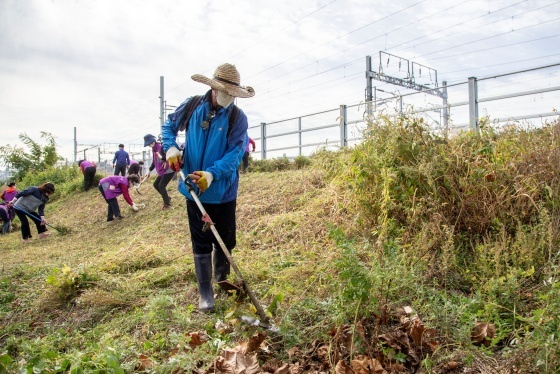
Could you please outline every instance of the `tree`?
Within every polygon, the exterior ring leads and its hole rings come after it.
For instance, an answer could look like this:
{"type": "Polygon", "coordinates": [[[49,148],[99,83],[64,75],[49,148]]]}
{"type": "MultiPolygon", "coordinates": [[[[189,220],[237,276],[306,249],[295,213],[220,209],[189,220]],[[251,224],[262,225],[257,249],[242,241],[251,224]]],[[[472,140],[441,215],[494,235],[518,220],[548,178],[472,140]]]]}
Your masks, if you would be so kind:
{"type": "Polygon", "coordinates": [[[50,133],[41,131],[41,139],[45,139],[47,145],[42,145],[32,139],[25,133],[19,135],[19,139],[26,145],[29,150],[28,152],[22,147],[8,145],[4,146],[0,146],[0,158],[5,166],[13,170],[15,179],[20,180],[29,172],[38,171],[42,171],[54,167],[58,161],[63,159],[56,153],[56,144],[55,137],[50,133]]]}

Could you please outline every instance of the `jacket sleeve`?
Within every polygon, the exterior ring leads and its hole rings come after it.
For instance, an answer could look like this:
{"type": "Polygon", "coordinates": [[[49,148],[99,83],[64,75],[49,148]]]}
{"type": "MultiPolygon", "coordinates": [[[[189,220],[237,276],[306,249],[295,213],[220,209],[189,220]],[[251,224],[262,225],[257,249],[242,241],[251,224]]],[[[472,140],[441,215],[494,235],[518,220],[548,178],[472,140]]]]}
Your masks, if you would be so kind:
{"type": "Polygon", "coordinates": [[[44,216],[44,213],[45,203],[41,204],[38,208],[38,213],[40,217],[44,216]]]}
{"type": "Polygon", "coordinates": [[[20,197],[27,196],[33,194],[33,190],[32,187],[27,188],[19,192],[14,196],[19,199],[20,197]]]}
{"type": "Polygon", "coordinates": [[[133,202],[130,196],[128,186],[124,184],[119,183],[119,185],[123,193],[123,197],[128,204],[132,206],[133,204],[133,202]]]}
{"type": "Polygon", "coordinates": [[[179,145],[176,142],[176,137],[178,133],[178,129],[185,112],[186,107],[188,102],[191,98],[189,98],[182,103],[175,111],[175,112],[168,115],[168,117],[164,123],[161,128],[162,140],[162,151],[167,152],[169,148],[174,147],[180,149],[179,145]]]}
{"type": "Polygon", "coordinates": [[[117,159],[117,153],[116,151],[112,162],[114,165],[117,159]]]}

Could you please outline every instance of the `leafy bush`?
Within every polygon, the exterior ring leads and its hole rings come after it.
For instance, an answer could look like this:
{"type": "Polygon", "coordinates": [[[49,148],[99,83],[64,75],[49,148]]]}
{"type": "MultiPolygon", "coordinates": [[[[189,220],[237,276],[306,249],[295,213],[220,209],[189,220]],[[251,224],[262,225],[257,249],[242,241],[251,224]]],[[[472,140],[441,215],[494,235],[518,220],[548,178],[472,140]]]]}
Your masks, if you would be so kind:
{"type": "MultiPolygon", "coordinates": [[[[410,281],[419,283],[416,292],[437,296],[439,310],[433,310],[434,318],[449,306],[445,304],[449,291],[470,292],[473,302],[460,312],[460,318],[470,323],[481,320],[498,325],[498,332],[492,341],[493,345],[507,345],[511,341],[524,341],[534,352],[549,373],[551,365],[558,365],[559,351],[550,344],[558,339],[553,332],[559,321],[555,318],[537,319],[538,313],[550,313],[559,306],[544,291],[538,299],[533,291],[548,281],[556,284],[557,274],[550,275],[550,268],[558,268],[557,252],[560,244],[560,179],[557,170],[560,159],[560,122],[548,123],[537,129],[508,126],[502,133],[490,128],[483,128],[479,134],[468,132],[449,140],[431,132],[421,119],[404,116],[395,121],[381,115],[377,123],[371,123],[365,135],[365,141],[350,150],[331,158],[327,152],[319,154],[315,163],[332,172],[334,183],[338,183],[351,193],[350,204],[363,235],[371,240],[374,262],[359,261],[351,244],[341,244],[342,256],[338,263],[339,275],[344,280],[341,284],[341,305],[357,309],[362,302],[378,303],[366,289],[376,289],[383,270],[376,266],[377,262],[389,261],[392,267],[400,262],[408,263],[412,272],[423,274],[422,278],[410,281]],[[543,304],[542,312],[532,312],[537,304],[543,304]],[[528,330],[532,339],[526,339],[528,330]]],[[[415,300],[414,290],[401,288],[400,293],[391,293],[396,300],[415,300]]],[[[436,306],[424,305],[426,312],[436,306]]]]}
{"type": "MultiPolygon", "coordinates": [[[[32,173],[27,174],[18,184],[18,189],[26,188],[30,186],[38,186],[46,182],[54,183],[56,191],[51,200],[55,201],[61,197],[64,197],[75,192],[81,191],[83,187],[83,176],[78,166],[74,165],[65,166],[49,168],[40,172],[32,173]]],[[[96,174],[94,178],[94,185],[97,185],[102,177],[100,174],[96,174]]]]}

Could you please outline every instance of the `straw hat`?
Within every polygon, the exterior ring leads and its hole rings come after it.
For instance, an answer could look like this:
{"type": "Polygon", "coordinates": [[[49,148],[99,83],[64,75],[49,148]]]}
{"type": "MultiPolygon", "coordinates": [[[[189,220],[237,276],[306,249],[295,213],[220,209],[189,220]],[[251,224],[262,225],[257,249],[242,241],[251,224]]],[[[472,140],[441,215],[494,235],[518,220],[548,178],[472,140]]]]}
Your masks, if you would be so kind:
{"type": "Polygon", "coordinates": [[[229,63],[225,63],[217,67],[214,74],[213,79],[208,78],[200,74],[194,74],[191,78],[195,81],[208,85],[212,88],[226,93],[234,97],[247,98],[254,96],[255,92],[253,88],[248,86],[246,87],[240,85],[240,75],[235,66],[229,63]]]}

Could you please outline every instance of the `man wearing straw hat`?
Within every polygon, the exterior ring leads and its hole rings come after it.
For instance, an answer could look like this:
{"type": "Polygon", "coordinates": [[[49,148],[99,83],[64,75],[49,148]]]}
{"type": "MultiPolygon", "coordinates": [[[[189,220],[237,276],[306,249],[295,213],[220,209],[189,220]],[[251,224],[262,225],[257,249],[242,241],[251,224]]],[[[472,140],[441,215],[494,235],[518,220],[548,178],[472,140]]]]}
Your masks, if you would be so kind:
{"type": "MultiPolygon", "coordinates": [[[[226,63],[217,67],[212,78],[197,74],[190,77],[195,81],[208,85],[211,89],[207,91],[193,111],[189,119],[187,114],[189,101],[197,97],[190,97],[171,114],[162,126],[162,136],[163,148],[166,153],[166,159],[173,170],[180,171],[189,176],[204,208],[213,221],[218,232],[230,253],[236,245],[236,220],[235,215],[239,176],[238,169],[246,147],[248,123],[246,115],[233,104],[235,97],[248,98],[254,96],[255,92],[252,87],[245,87],[240,84],[240,74],[234,65],[226,63]],[[182,155],[176,140],[179,131],[185,131],[184,151],[182,155]]],[[[210,230],[203,230],[204,223],[201,219],[201,212],[187,189],[184,182],[179,180],[179,190],[187,199],[187,211],[200,297],[198,308],[204,312],[214,311],[214,297],[212,285],[212,274],[218,283],[226,281],[230,270],[230,264],[210,230]]]]}

